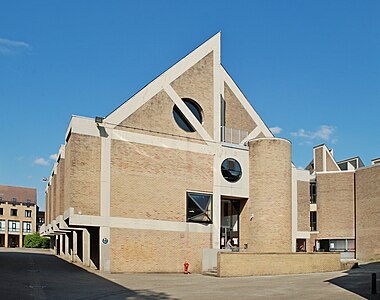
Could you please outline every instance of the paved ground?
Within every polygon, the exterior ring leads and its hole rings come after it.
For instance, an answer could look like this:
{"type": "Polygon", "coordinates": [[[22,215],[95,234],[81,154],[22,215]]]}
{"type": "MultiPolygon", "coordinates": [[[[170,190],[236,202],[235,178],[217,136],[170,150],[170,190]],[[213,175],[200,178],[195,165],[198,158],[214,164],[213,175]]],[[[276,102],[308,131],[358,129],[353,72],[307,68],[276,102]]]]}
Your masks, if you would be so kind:
{"type": "Polygon", "coordinates": [[[108,274],[100,276],[98,271],[88,270],[69,263],[52,255],[47,251],[36,251],[24,249],[8,249],[0,248],[0,299],[144,299],[271,299],[380,299],[380,277],[378,281],[378,295],[371,295],[371,273],[376,271],[379,278],[380,276],[380,263],[372,263],[347,272],[318,273],[302,275],[291,275],[235,278],[218,278],[205,276],[197,274],[186,275],[182,274],[108,274]]]}

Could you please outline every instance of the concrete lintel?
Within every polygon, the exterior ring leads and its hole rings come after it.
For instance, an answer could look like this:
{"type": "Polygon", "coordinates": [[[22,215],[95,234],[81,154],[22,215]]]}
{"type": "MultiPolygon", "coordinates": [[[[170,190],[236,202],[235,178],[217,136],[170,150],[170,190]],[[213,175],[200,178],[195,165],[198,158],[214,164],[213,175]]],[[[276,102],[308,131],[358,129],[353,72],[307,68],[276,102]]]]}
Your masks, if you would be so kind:
{"type": "Polygon", "coordinates": [[[150,230],[170,231],[181,232],[187,232],[212,233],[212,226],[194,223],[167,221],[157,220],[139,219],[116,217],[108,217],[85,215],[76,215],[76,214],[70,217],[70,222],[69,226],[93,226],[100,227],[123,228],[150,230]]]}

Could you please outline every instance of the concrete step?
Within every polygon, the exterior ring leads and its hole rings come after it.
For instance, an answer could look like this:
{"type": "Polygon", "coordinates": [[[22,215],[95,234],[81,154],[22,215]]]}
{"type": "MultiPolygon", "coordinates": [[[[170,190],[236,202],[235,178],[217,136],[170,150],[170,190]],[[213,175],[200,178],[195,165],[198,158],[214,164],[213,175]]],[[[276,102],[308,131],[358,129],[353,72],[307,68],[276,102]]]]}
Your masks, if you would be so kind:
{"type": "Polygon", "coordinates": [[[203,271],[203,275],[216,277],[218,276],[217,273],[217,269],[215,268],[211,269],[210,269],[204,272],[203,271]]]}

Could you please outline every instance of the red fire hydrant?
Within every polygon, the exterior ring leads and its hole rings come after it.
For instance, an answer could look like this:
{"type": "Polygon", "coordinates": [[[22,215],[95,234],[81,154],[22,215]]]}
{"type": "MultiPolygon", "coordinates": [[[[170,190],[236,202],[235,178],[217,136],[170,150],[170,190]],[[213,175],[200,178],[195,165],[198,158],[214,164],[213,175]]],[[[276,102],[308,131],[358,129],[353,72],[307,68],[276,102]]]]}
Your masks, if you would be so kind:
{"type": "Polygon", "coordinates": [[[191,274],[189,271],[189,264],[190,263],[186,262],[184,264],[184,274],[191,274]]]}

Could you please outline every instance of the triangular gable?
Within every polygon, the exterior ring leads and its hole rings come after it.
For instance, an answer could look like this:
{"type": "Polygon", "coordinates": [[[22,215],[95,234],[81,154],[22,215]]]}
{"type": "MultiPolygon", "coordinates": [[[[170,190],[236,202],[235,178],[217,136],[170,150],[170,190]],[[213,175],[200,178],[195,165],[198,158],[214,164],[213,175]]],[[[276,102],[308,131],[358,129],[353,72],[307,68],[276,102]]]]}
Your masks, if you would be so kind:
{"type": "Polygon", "coordinates": [[[329,150],[325,144],[320,144],[322,145],[315,146],[313,150],[314,150],[314,168],[315,172],[323,172],[336,171],[340,171],[340,169],[334,158],[333,159],[332,151],[329,150]]]}
{"type": "MultiPolygon", "coordinates": [[[[218,77],[216,73],[219,65],[220,65],[220,33],[218,33],[197,48],[151,82],[127,101],[105,118],[104,122],[108,124],[111,128],[114,128],[120,124],[156,95],[162,91],[164,91],[185,116],[199,135],[206,141],[212,142],[213,138],[219,138],[216,136],[212,137],[217,130],[214,128],[208,128],[209,133],[205,129],[198,121],[190,111],[186,105],[182,102],[181,98],[171,85],[179,77],[213,51],[213,58],[214,78],[218,77]]],[[[213,94],[215,98],[218,93],[215,93],[217,84],[216,79],[214,79],[214,83],[213,94]]],[[[216,101],[212,99],[213,103],[216,101]]]]}
{"type": "Polygon", "coordinates": [[[250,132],[249,132],[247,137],[242,140],[241,144],[243,145],[251,139],[258,137],[273,137],[273,135],[269,129],[255,110],[244,95],[231,77],[222,66],[222,76],[225,83],[228,87],[231,90],[257,126],[250,132]]]}

